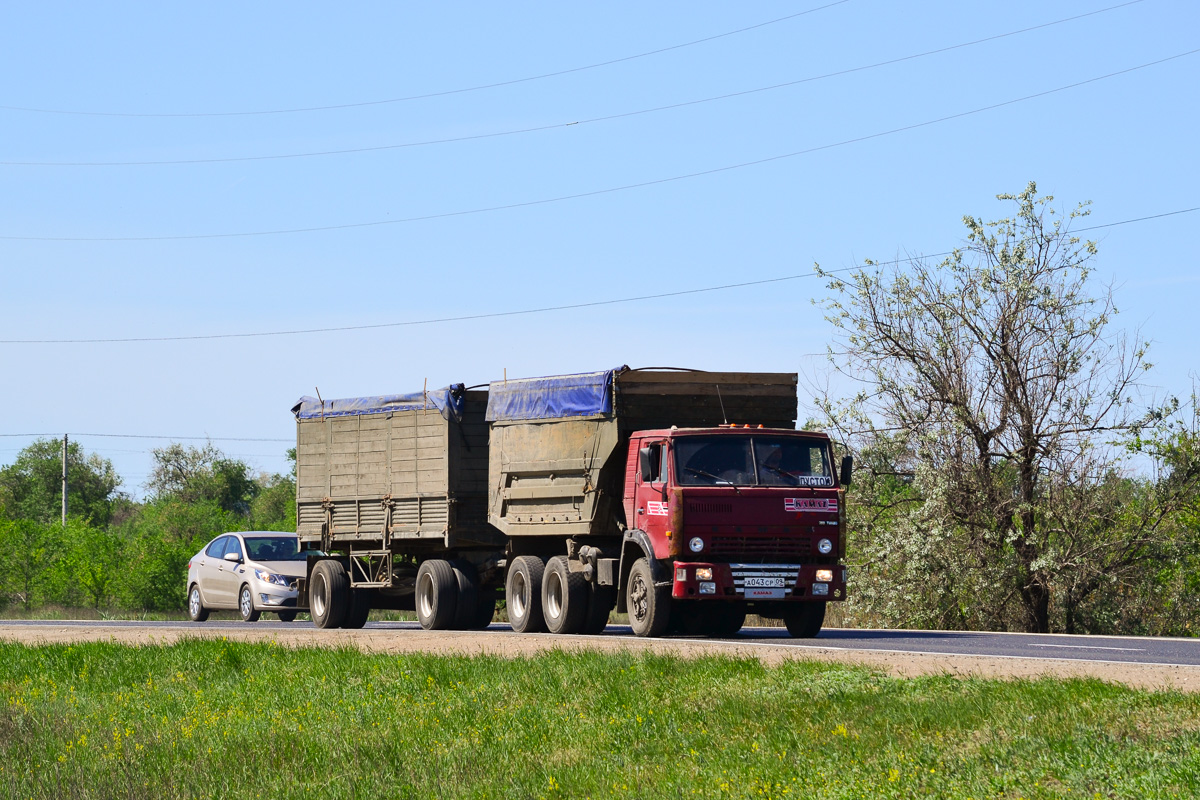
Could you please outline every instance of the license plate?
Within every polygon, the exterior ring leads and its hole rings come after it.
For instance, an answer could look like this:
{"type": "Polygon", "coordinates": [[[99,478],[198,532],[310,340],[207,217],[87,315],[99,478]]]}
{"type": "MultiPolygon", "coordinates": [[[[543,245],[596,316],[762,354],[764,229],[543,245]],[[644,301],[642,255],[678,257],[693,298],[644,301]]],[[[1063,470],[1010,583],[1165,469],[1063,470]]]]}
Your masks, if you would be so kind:
{"type": "Polygon", "coordinates": [[[781,588],[785,587],[785,581],[783,577],[747,577],[744,584],[747,588],[752,587],[777,588],[781,588]]]}

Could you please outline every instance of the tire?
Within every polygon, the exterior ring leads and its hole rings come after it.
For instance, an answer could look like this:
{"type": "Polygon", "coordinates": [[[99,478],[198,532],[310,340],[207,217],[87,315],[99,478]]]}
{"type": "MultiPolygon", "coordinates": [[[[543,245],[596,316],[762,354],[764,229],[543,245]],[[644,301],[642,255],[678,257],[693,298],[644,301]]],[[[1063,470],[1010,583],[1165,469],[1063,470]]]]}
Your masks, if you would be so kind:
{"type": "Polygon", "coordinates": [[[541,601],[543,576],[546,564],[539,558],[534,556],[517,556],[509,566],[506,578],[506,604],[509,621],[514,631],[521,633],[537,633],[545,630],[545,623],[541,601]]]}
{"type": "Polygon", "coordinates": [[[279,621],[287,623],[295,621],[297,615],[297,611],[282,611],[278,612],[279,621]]]}
{"type": "Polygon", "coordinates": [[[329,629],[340,627],[347,614],[350,600],[349,591],[349,581],[344,568],[340,562],[332,559],[319,560],[313,569],[309,585],[310,614],[315,625],[320,628],[329,629]]]}
{"type": "Polygon", "coordinates": [[[193,584],[189,589],[188,598],[188,615],[192,622],[205,622],[209,617],[210,610],[203,606],[199,588],[197,584],[193,584]]]}
{"type": "Polygon", "coordinates": [[[239,592],[238,610],[244,622],[257,622],[261,616],[261,612],[254,607],[253,594],[248,584],[244,584],[239,592]]]}
{"type": "Polygon", "coordinates": [[[567,556],[557,556],[550,559],[547,563],[542,582],[542,607],[547,631],[557,634],[575,634],[581,632],[587,619],[588,605],[588,588],[586,580],[581,572],[571,572],[567,556]]]}
{"type": "Polygon", "coordinates": [[[347,629],[361,629],[367,622],[371,608],[370,601],[370,592],[362,589],[351,589],[349,605],[346,615],[342,622],[341,627],[347,629]]]}
{"type": "Polygon", "coordinates": [[[702,626],[705,635],[716,638],[724,638],[734,636],[744,625],[747,614],[745,606],[740,603],[724,602],[713,605],[702,626]]]}
{"type": "Polygon", "coordinates": [[[635,635],[642,637],[656,637],[662,635],[666,630],[670,620],[671,601],[670,596],[671,586],[655,587],[649,561],[643,556],[635,562],[629,574],[626,589],[626,599],[629,621],[635,635]]]}
{"type": "Polygon", "coordinates": [[[795,638],[813,638],[818,635],[822,627],[826,610],[826,601],[821,601],[800,603],[793,609],[786,612],[783,619],[790,635],[795,638]]]}
{"type": "Polygon", "coordinates": [[[430,559],[423,562],[418,570],[414,600],[418,619],[423,629],[430,630],[443,630],[451,628],[455,620],[458,589],[458,582],[451,564],[443,559],[430,559]]]}
{"type": "Polygon", "coordinates": [[[609,616],[615,604],[616,597],[615,586],[602,586],[593,582],[589,587],[588,598],[588,609],[582,632],[586,634],[598,634],[604,631],[608,623],[609,616]]]}
{"type": "Polygon", "coordinates": [[[452,628],[456,630],[469,630],[473,628],[479,611],[479,584],[478,573],[474,565],[464,560],[460,559],[451,563],[456,581],[457,593],[455,612],[452,628]]]}
{"type": "Polygon", "coordinates": [[[495,588],[481,588],[480,588],[475,618],[472,625],[471,630],[484,630],[488,628],[495,616],[497,600],[495,588]]]}

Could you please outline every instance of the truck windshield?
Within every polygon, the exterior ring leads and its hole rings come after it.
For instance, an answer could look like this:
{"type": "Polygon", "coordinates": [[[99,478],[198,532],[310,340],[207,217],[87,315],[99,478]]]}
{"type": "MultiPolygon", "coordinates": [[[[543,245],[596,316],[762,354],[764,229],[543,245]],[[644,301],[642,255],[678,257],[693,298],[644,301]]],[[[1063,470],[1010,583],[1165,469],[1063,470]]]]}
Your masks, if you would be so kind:
{"type": "Polygon", "coordinates": [[[833,487],[834,483],[826,445],[822,442],[791,437],[747,436],[682,436],[675,440],[676,479],[680,485],[710,485],[833,487]]]}

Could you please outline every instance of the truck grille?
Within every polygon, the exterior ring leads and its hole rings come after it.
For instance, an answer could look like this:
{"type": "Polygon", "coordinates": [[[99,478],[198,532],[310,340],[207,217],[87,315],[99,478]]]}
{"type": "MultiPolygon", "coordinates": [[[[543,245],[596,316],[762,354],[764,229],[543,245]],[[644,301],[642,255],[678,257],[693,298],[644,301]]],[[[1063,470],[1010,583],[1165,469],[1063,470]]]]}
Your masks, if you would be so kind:
{"type": "Polygon", "coordinates": [[[736,563],[730,565],[736,593],[743,596],[746,591],[745,583],[747,578],[751,577],[772,578],[782,578],[784,585],[784,595],[789,597],[793,594],[801,565],[795,564],[752,564],[736,563]]]}
{"type": "Polygon", "coordinates": [[[735,557],[741,560],[759,560],[764,561],[806,558],[812,556],[812,545],[811,538],[806,536],[800,537],[724,535],[715,535],[710,538],[709,553],[714,556],[735,557]]]}
{"type": "Polygon", "coordinates": [[[689,513],[722,514],[727,514],[732,513],[733,509],[732,503],[728,502],[710,501],[695,501],[686,503],[686,511],[689,513]]]}

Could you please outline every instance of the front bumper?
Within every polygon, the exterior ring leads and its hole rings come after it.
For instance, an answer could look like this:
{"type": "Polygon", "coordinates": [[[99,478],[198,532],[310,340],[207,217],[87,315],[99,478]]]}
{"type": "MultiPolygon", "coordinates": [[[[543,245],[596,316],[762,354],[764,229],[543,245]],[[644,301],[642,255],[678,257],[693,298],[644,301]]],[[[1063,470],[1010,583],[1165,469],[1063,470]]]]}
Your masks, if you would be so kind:
{"type": "Polygon", "coordinates": [[[702,600],[706,599],[760,601],[840,601],[846,598],[846,567],[842,565],[759,564],[691,562],[674,562],[672,570],[673,581],[672,594],[673,599],[702,600]],[[696,575],[698,570],[711,570],[711,579],[702,580],[696,575]]]}
{"type": "Polygon", "coordinates": [[[305,590],[303,577],[290,579],[288,587],[276,583],[264,581],[254,577],[251,582],[252,589],[255,597],[256,607],[262,610],[281,608],[304,610],[308,609],[308,599],[305,590]]]}

